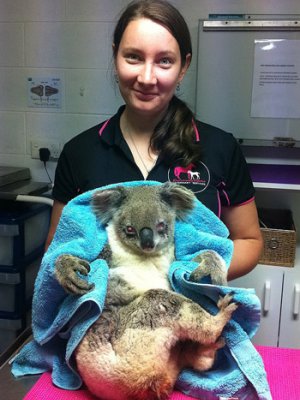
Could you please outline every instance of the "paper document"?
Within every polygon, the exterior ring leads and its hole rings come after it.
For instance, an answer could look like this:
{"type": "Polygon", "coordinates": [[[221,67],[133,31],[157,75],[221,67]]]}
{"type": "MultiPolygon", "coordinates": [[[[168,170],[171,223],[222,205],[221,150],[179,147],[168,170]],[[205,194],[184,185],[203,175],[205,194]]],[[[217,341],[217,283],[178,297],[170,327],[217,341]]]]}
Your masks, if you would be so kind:
{"type": "Polygon", "coordinates": [[[253,83],[252,94],[251,117],[278,118],[300,118],[300,40],[295,40],[276,39],[272,40],[255,40],[254,63],[253,83]]]}

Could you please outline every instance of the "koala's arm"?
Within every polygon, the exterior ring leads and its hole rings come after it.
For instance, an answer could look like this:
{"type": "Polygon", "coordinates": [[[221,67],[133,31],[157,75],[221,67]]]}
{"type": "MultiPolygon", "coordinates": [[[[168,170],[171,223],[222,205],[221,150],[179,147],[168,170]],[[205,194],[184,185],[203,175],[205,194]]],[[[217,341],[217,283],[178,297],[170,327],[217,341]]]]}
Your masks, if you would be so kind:
{"type": "Polygon", "coordinates": [[[225,262],[215,251],[207,250],[197,256],[192,260],[199,263],[198,267],[192,272],[189,279],[190,281],[199,283],[204,277],[210,277],[212,284],[216,285],[227,286],[227,270],[225,262]]]}
{"type": "Polygon", "coordinates": [[[88,292],[93,289],[94,285],[89,283],[85,280],[81,278],[79,274],[87,276],[90,270],[90,266],[88,262],[75,256],[70,255],[66,254],[61,256],[56,260],[55,267],[55,275],[57,280],[67,293],[71,294],[82,295],[88,292]]]}
{"type": "Polygon", "coordinates": [[[125,280],[121,277],[116,274],[111,276],[109,281],[107,293],[106,298],[106,305],[113,306],[124,306],[130,303],[143,294],[143,291],[140,291],[125,280]]]}
{"type": "MultiPolygon", "coordinates": [[[[55,274],[56,278],[65,291],[70,294],[83,295],[90,291],[94,288],[94,284],[89,284],[86,280],[81,278],[80,275],[87,276],[90,270],[90,266],[88,262],[78,257],[66,254],[61,256],[56,260],[55,267],[55,274]]],[[[111,251],[109,245],[106,245],[96,259],[102,259],[106,260],[109,266],[111,258],[111,251]]]]}

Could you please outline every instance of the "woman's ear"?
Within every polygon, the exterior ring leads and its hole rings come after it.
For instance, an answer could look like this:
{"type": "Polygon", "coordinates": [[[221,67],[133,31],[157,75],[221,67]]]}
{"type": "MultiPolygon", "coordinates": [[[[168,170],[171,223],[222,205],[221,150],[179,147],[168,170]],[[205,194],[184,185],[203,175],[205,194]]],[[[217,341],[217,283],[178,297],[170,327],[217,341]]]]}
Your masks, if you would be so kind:
{"type": "Polygon", "coordinates": [[[186,59],[184,65],[182,66],[178,81],[178,83],[181,82],[185,75],[190,65],[192,57],[191,53],[189,53],[186,55],[186,59]]]}

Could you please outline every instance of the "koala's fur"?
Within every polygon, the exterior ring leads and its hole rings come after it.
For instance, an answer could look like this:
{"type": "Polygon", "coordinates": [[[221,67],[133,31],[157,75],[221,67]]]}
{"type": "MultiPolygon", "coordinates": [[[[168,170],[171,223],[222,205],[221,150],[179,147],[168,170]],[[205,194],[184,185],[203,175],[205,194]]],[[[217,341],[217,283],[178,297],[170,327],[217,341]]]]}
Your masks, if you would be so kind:
{"type": "MultiPolygon", "coordinates": [[[[83,380],[91,392],[102,400],[144,400],[167,399],[173,388],[179,373],[183,368],[190,367],[202,372],[212,367],[218,349],[224,346],[224,341],[220,336],[224,327],[237,307],[228,295],[218,301],[219,311],[214,317],[194,302],[172,291],[168,279],[168,269],[174,258],[174,231],[176,218],[182,219],[193,207],[195,199],[193,193],[177,184],[168,184],[153,186],[121,187],[96,192],[92,200],[95,212],[103,224],[107,224],[108,245],[100,255],[108,261],[110,268],[110,275],[104,309],[100,317],[89,329],[76,351],[75,356],[78,369],[83,380]]],[[[89,269],[89,263],[71,255],[63,255],[56,261],[56,277],[68,293],[83,294],[94,288],[78,276],[77,272],[87,275],[89,269]]],[[[208,251],[201,254],[197,259],[199,266],[191,275],[190,279],[197,282],[204,276],[209,274],[213,284],[226,284],[226,269],[223,260],[214,252],[208,251]]]]}

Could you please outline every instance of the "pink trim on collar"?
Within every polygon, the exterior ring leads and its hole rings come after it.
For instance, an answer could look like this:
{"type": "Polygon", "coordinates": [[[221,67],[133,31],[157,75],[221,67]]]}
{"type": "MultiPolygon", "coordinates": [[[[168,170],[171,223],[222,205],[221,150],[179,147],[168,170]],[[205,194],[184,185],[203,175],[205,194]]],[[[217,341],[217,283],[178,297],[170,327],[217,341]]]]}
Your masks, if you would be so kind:
{"type": "MultiPolygon", "coordinates": [[[[198,129],[194,120],[195,119],[192,119],[192,123],[194,130],[197,143],[198,142],[200,141],[200,137],[198,129]]],[[[104,122],[104,123],[101,127],[99,131],[99,136],[102,136],[102,134],[110,120],[111,119],[109,119],[104,122]]]]}
{"type": "Polygon", "coordinates": [[[102,136],[102,134],[108,123],[109,123],[110,119],[106,120],[102,126],[99,131],[99,136],[102,136]]]}
{"type": "Polygon", "coordinates": [[[194,120],[195,119],[192,119],[192,123],[194,130],[197,143],[198,142],[200,141],[200,137],[198,129],[194,120]]]}

